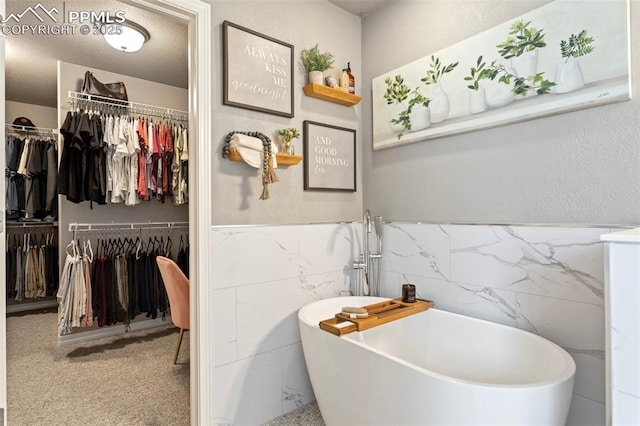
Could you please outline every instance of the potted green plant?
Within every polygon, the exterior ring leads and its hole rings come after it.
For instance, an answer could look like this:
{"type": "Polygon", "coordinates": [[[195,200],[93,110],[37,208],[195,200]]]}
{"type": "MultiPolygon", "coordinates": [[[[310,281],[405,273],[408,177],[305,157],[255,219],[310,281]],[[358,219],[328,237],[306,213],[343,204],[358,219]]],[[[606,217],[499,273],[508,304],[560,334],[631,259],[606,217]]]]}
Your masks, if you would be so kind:
{"type": "Polygon", "coordinates": [[[470,74],[464,77],[464,81],[470,82],[466,87],[472,90],[478,91],[480,87],[480,81],[486,78],[487,74],[486,63],[483,59],[483,56],[479,56],[476,61],[476,65],[470,68],[470,74]]]}
{"type": "MultiPolygon", "coordinates": [[[[511,66],[518,78],[529,79],[534,79],[537,73],[538,53],[538,49],[546,46],[544,31],[531,26],[531,21],[517,20],[511,26],[507,38],[501,43],[496,46],[500,55],[505,59],[511,59],[511,66]]],[[[526,92],[525,95],[529,94],[534,92],[526,92]]]]}
{"type": "Polygon", "coordinates": [[[464,77],[464,81],[468,82],[467,88],[471,90],[469,98],[470,108],[470,113],[477,113],[485,111],[487,106],[485,100],[484,87],[480,88],[480,82],[487,78],[486,62],[483,60],[483,56],[478,56],[475,66],[470,67],[470,71],[469,75],[464,77]]]}
{"type": "Polygon", "coordinates": [[[323,72],[331,68],[334,62],[334,55],[329,52],[320,52],[318,45],[317,43],[314,47],[307,49],[301,51],[301,62],[303,66],[309,74],[309,82],[311,83],[324,84],[323,79],[323,72]]]}
{"type": "Polygon", "coordinates": [[[432,55],[430,65],[426,73],[425,77],[420,80],[427,85],[430,85],[439,83],[444,74],[448,73],[454,70],[459,63],[459,62],[452,63],[448,65],[443,66],[439,58],[432,55]]]}
{"type": "Polygon", "coordinates": [[[404,127],[401,122],[396,119],[402,111],[406,109],[405,104],[410,94],[411,90],[408,85],[405,84],[403,76],[399,74],[393,77],[388,77],[385,79],[386,89],[383,96],[389,108],[389,124],[392,131],[396,132],[400,132],[404,127]]]}
{"type": "Polygon", "coordinates": [[[405,101],[408,97],[410,92],[410,88],[404,83],[404,78],[400,75],[396,75],[394,78],[388,77],[384,80],[387,88],[383,96],[389,105],[394,104],[399,104],[405,101]]]}
{"type": "Polygon", "coordinates": [[[571,34],[568,40],[561,40],[560,47],[561,57],[566,59],[557,66],[555,81],[557,85],[554,89],[554,93],[567,93],[584,87],[584,80],[578,59],[591,53],[594,51],[594,37],[588,36],[586,30],[582,30],[579,34],[571,34]]]}
{"type": "Polygon", "coordinates": [[[560,46],[561,48],[561,56],[565,58],[565,62],[568,62],[570,58],[576,59],[591,53],[593,52],[594,48],[591,44],[595,41],[594,37],[587,36],[587,30],[582,30],[578,35],[572,34],[571,35],[568,40],[561,40],[560,46]]]}
{"type": "Polygon", "coordinates": [[[430,86],[428,90],[428,95],[431,99],[430,107],[430,119],[431,123],[437,123],[442,121],[449,115],[450,106],[449,97],[442,87],[440,83],[444,75],[454,70],[460,62],[451,63],[445,66],[441,62],[439,57],[432,55],[430,64],[425,76],[421,80],[425,85],[430,86]]]}
{"type": "Polygon", "coordinates": [[[463,79],[469,83],[467,87],[473,91],[471,95],[471,113],[483,112],[487,107],[498,107],[506,105],[515,99],[515,95],[512,91],[512,79],[516,77],[503,65],[496,60],[488,64],[484,61],[482,56],[478,56],[475,67],[470,67],[470,74],[463,79]],[[483,80],[487,81],[481,86],[483,80]],[[481,88],[484,93],[480,93],[481,88]]]}
{"type": "Polygon", "coordinates": [[[291,143],[292,139],[299,138],[300,136],[300,131],[296,128],[286,128],[278,130],[278,135],[280,135],[282,139],[283,143],[282,147],[282,151],[287,154],[294,155],[295,151],[291,143]]]}
{"type": "Polygon", "coordinates": [[[528,77],[515,77],[514,84],[512,91],[515,95],[526,95],[527,93],[534,92],[539,95],[546,94],[557,84],[543,78],[543,73],[538,73],[528,77]]]}
{"type": "Polygon", "coordinates": [[[521,56],[526,52],[534,51],[537,48],[545,47],[544,35],[543,31],[529,26],[531,21],[525,23],[523,19],[514,22],[510,28],[509,34],[506,40],[496,46],[499,50],[499,53],[503,58],[508,59],[521,56]]]}
{"type": "Polygon", "coordinates": [[[428,127],[430,123],[428,109],[431,100],[420,93],[417,87],[412,90],[405,83],[402,75],[397,75],[393,77],[386,77],[385,82],[387,88],[383,96],[388,104],[393,107],[390,112],[390,118],[389,123],[392,130],[397,133],[398,140],[403,136],[405,131],[416,130],[428,127]]]}

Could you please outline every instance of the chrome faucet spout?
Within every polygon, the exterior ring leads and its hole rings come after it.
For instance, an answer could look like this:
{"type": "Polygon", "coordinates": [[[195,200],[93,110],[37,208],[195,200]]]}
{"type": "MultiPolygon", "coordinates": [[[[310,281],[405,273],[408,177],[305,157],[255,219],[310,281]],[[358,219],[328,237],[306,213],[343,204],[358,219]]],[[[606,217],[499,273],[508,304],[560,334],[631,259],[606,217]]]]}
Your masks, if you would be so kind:
{"type": "Polygon", "coordinates": [[[377,255],[381,257],[382,253],[382,247],[383,223],[382,216],[375,216],[374,219],[375,230],[377,237],[378,248],[378,252],[377,255]]]}
{"type": "Polygon", "coordinates": [[[355,287],[355,294],[359,296],[366,295],[376,296],[379,295],[380,264],[379,262],[382,257],[382,228],[383,224],[381,216],[372,217],[371,213],[369,209],[365,209],[363,216],[362,231],[362,248],[358,260],[353,262],[353,268],[359,271],[358,276],[357,283],[355,287]],[[373,231],[374,225],[377,239],[377,253],[372,253],[370,247],[370,235],[373,231]]]}
{"type": "Polygon", "coordinates": [[[366,209],[364,213],[363,222],[363,228],[365,233],[370,234],[372,231],[372,225],[371,214],[369,209],[366,209]]]}

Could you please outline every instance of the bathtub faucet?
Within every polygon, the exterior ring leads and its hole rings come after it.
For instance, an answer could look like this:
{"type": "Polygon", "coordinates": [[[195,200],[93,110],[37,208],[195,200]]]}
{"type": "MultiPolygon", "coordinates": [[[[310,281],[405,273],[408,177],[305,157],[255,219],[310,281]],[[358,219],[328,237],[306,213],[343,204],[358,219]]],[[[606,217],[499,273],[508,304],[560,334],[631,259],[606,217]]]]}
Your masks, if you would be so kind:
{"type": "Polygon", "coordinates": [[[382,216],[377,216],[373,219],[377,240],[377,253],[371,253],[369,245],[370,234],[373,232],[371,212],[366,208],[363,219],[363,230],[362,234],[363,242],[363,249],[359,255],[358,260],[353,263],[353,268],[359,271],[357,278],[357,282],[355,292],[357,296],[368,295],[375,296],[379,296],[379,274],[380,268],[379,261],[382,256],[382,216]]]}

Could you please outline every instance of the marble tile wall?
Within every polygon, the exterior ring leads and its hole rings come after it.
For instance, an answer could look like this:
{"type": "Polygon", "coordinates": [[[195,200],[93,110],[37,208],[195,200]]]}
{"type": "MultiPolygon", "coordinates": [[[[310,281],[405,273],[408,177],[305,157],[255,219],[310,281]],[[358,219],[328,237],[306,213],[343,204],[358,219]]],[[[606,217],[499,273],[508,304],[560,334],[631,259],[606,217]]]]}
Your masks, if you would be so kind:
{"type": "Polygon", "coordinates": [[[217,425],[261,424],[315,400],[304,361],[297,320],[297,312],[302,306],[315,300],[349,294],[353,274],[352,263],[360,249],[358,245],[360,225],[350,224],[226,227],[213,228],[212,267],[214,274],[210,282],[214,313],[214,382],[222,385],[214,387],[214,411],[217,425]]]}
{"type": "Polygon", "coordinates": [[[439,308],[520,328],[541,335],[566,349],[574,358],[577,368],[572,405],[567,425],[605,425],[605,358],[604,257],[600,235],[610,232],[611,228],[463,225],[440,225],[389,223],[384,226],[384,249],[382,265],[382,296],[400,297],[402,283],[415,283],[418,296],[433,300],[439,308]]]}
{"type": "MultiPolygon", "coordinates": [[[[576,361],[577,373],[568,425],[603,425],[605,417],[605,381],[604,255],[600,235],[611,232],[610,228],[466,225],[446,225],[387,223],[385,227],[381,285],[383,297],[399,297],[401,283],[415,283],[419,297],[431,299],[442,309],[510,325],[536,333],[564,347],[576,361]]],[[[213,228],[211,297],[213,301],[215,381],[224,385],[215,388],[214,407],[218,424],[259,424],[287,413],[315,399],[305,366],[297,323],[297,310],[313,300],[349,294],[354,277],[352,263],[359,253],[360,224],[319,224],[312,225],[225,227],[213,228]]]]}

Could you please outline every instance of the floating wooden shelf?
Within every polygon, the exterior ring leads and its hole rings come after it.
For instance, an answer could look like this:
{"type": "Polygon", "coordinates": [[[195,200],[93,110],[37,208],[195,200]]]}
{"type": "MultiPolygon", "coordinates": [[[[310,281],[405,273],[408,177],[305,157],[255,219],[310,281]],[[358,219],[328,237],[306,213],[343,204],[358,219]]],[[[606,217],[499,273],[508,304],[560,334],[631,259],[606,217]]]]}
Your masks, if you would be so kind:
{"type": "Polygon", "coordinates": [[[363,307],[368,311],[368,317],[364,318],[351,318],[347,315],[340,313],[335,314],[334,318],[323,320],[319,323],[320,328],[331,333],[339,336],[356,331],[363,331],[376,326],[380,325],[417,313],[424,311],[434,306],[434,302],[426,300],[418,299],[413,303],[408,303],[404,302],[400,299],[394,299],[366,306],[363,307]]]}
{"type": "MultiPolygon", "coordinates": [[[[303,156],[292,155],[281,153],[276,154],[276,159],[279,166],[289,166],[298,164],[302,160],[303,156]]],[[[228,159],[231,161],[243,162],[244,161],[242,157],[239,152],[235,148],[231,148],[229,154],[228,159]]]]}
{"type": "Polygon", "coordinates": [[[301,156],[293,155],[282,153],[278,153],[276,156],[278,166],[282,165],[285,166],[295,165],[299,163],[302,159],[303,157],[301,156]]]}
{"type": "Polygon", "coordinates": [[[304,92],[307,96],[347,106],[353,106],[357,104],[362,100],[361,96],[343,92],[342,90],[315,83],[311,83],[303,87],[304,92]]]}

